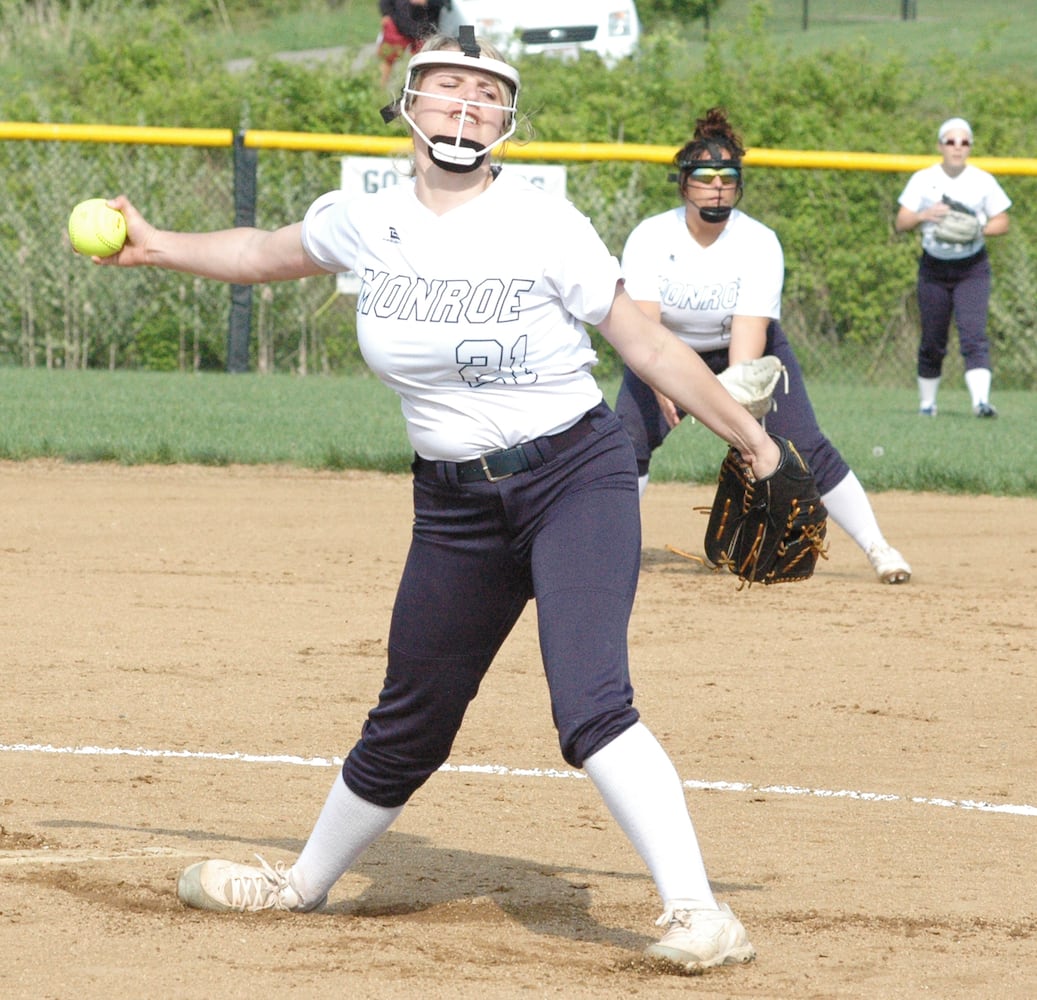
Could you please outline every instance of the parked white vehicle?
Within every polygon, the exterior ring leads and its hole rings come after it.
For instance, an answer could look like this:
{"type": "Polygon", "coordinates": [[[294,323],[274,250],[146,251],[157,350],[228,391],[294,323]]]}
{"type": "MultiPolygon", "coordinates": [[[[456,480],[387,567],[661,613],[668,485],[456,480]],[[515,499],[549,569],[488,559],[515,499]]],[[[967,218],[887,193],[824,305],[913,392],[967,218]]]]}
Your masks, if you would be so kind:
{"type": "Polygon", "coordinates": [[[509,56],[543,53],[575,58],[581,50],[592,50],[609,62],[614,62],[636,51],[640,35],[640,23],[633,0],[451,0],[440,16],[440,30],[447,34],[455,34],[461,24],[473,24],[477,35],[489,39],[509,56]]]}

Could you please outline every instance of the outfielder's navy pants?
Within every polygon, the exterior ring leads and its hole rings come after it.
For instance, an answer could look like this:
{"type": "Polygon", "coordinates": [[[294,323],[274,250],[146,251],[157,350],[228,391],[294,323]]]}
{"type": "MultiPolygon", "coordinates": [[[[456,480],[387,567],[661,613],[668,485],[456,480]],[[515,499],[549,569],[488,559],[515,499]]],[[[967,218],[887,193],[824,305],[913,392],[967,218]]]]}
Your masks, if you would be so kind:
{"type": "MultiPolygon", "coordinates": [[[[788,393],[784,391],[784,378],[779,382],[774,397],[778,407],[766,416],[766,430],[792,441],[810,468],[822,495],[837,486],[850,471],[848,464],[820,428],[807,393],[801,368],[793,350],[779,323],[773,319],[768,325],[765,354],[776,355],[785,366],[788,378],[788,393]]],[[[652,454],[662,443],[670,431],[652,389],[626,368],[616,403],[616,412],[633,442],[639,476],[648,474],[652,454]]],[[[701,357],[716,375],[728,367],[728,350],[702,352],[701,357]]]]}
{"type": "Polygon", "coordinates": [[[920,313],[921,337],[918,354],[917,373],[922,378],[940,377],[947,350],[952,315],[958,332],[959,347],[966,371],[977,368],[991,369],[989,345],[986,331],[991,284],[991,267],[985,247],[978,254],[961,261],[944,261],[923,253],[919,265],[917,288],[920,313]]]}
{"type": "MultiPolygon", "coordinates": [[[[551,455],[549,437],[535,442],[546,462],[498,482],[458,483],[453,464],[415,459],[413,488],[415,515],[411,545],[392,614],[385,685],[342,769],[346,785],[363,799],[389,808],[401,805],[447,760],[465,712],[497,652],[531,598],[535,599],[541,652],[563,758],[575,767],[638,721],[628,669],[627,630],[640,566],[640,517],[634,458],[628,437],[607,404],[592,410],[591,432],[559,454],[551,455]]],[[[507,705],[498,716],[507,725],[507,705]]]]}

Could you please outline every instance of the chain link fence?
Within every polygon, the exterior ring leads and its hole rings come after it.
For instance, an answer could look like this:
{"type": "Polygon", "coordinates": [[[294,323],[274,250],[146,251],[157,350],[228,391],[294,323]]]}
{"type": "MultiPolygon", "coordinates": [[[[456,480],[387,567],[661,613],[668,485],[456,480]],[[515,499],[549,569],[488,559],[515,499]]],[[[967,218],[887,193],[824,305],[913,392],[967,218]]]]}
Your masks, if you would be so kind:
{"type": "MultiPolygon", "coordinates": [[[[191,231],[226,228],[237,224],[233,147],[192,147],[124,143],[0,140],[0,160],[6,196],[0,204],[0,364],[64,369],[91,368],[197,371],[228,369],[232,291],[228,286],[158,269],[99,268],[71,251],[65,227],[71,206],[85,198],[126,193],[156,227],[191,231]]],[[[248,312],[247,369],[263,373],[325,374],[353,371],[362,365],[355,339],[354,299],[338,293],[334,276],[256,287],[244,299],[248,312]]],[[[886,326],[863,341],[845,342],[824,327],[824,258],[797,264],[801,274],[797,296],[786,295],[783,321],[808,375],[831,381],[863,380],[876,384],[913,385],[918,323],[912,273],[905,272],[901,298],[890,305],[886,326]]],[[[991,336],[1000,387],[1028,388],[1037,383],[1037,269],[1033,252],[1037,223],[1013,210],[1013,230],[991,243],[995,286],[990,315],[991,336]]],[[[300,219],[315,195],[340,185],[342,153],[285,148],[257,150],[256,225],[267,229],[300,219]]],[[[638,220],[673,203],[647,204],[642,184],[643,164],[608,164],[615,178],[604,195],[596,164],[581,163],[569,168],[569,196],[592,220],[615,253],[638,220]]],[[[945,375],[951,379],[961,374],[952,334],[945,375]]],[[[615,374],[618,364],[601,341],[602,375],[615,374]]],[[[1019,186],[1037,187],[1034,177],[1014,178],[1010,193],[1019,205],[1019,186]]]]}
{"type": "MultiPolygon", "coordinates": [[[[72,205],[85,198],[127,194],[153,224],[161,228],[199,231],[232,227],[236,223],[232,148],[191,148],[120,144],[19,141],[0,143],[6,197],[0,207],[0,364],[51,368],[138,368],[191,371],[225,369],[227,361],[231,291],[224,285],[157,269],[100,268],[71,252],[66,222],[72,205]]],[[[333,276],[255,289],[252,300],[251,366],[257,371],[327,372],[353,364],[357,359],[348,304],[337,301],[333,276]]],[[[257,225],[270,228],[301,218],[313,195],[338,185],[339,158],[315,153],[268,152],[259,157],[257,225]]]]}

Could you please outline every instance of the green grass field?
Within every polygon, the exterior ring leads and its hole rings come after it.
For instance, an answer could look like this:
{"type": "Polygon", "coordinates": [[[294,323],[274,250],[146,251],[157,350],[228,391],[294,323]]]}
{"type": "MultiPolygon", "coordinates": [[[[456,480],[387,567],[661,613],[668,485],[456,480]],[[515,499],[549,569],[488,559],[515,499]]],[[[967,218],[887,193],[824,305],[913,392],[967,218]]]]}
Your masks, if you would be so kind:
{"type": "MultiPolygon", "coordinates": [[[[350,468],[403,472],[409,467],[410,452],[396,398],[372,376],[322,377],[76,371],[0,368],[0,460],[47,458],[73,462],[113,462],[125,464],[282,464],[332,470],[350,468]]],[[[940,395],[940,416],[934,420],[917,416],[914,388],[892,389],[811,383],[811,395],[822,426],[868,489],[1027,496],[1037,496],[1037,468],[1020,458],[1032,454],[1032,428],[1037,420],[1037,395],[1025,392],[994,393],[1002,416],[989,422],[972,418],[964,389],[948,385],[940,395]]],[[[703,426],[686,421],[670,437],[653,462],[654,481],[712,482],[726,447],[703,426]]],[[[610,403],[615,398],[616,383],[602,384],[610,403]]]]}
{"type": "MultiPolygon", "coordinates": [[[[864,43],[885,57],[898,55],[913,64],[924,64],[935,59],[942,61],[946,55],[969,55],[979,69],[999,72],[1016,71],[1029,78],[1035,74],[1034,54],[1037,37],[1037,5],[1016,0],[985,0],[981,3],[971,3],[966,0],[915,0],[916,18],[903,21],[901,0],[778,0],[767,0],[769,34],[775,44],[795,55],[805,55],[864,43]],[[808,11],[806,29],[803,25],[804,7],[808,11]]],[[[719,11],[710,19],[713,30],[726,31],[745,21],[751,7],[760,0],[722,0],[719,11]]],[[[702,31],[698,26],[694,34],[701,40],[702,31]]]]}
{"type": "Polygon", "coordinates": [[[224,59],[258,58],[279,52],[294,52],[343,47],[353,52],[374,44],[380,27],[380,16],[376,0],[344,0],[335,8],[321,0],[315,0],[301,9],[265,16],[260,10],[248,17],[238,14],[231,16],[231,29],[218,31],[211,41],[224,59]]]}

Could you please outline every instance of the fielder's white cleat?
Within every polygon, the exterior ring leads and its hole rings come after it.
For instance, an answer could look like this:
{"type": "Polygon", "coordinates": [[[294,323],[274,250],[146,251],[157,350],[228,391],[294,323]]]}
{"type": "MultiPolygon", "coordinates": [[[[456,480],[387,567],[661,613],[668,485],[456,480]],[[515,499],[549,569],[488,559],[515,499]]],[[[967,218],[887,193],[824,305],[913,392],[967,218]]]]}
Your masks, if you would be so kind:
{"type": "Polygon", "coordinates": [[[282,861],[272,866],[257,854],[260,867],[241,864],[223,860],[209,860],[191,865],[181,873],[178,883],[178,897],[186,905],[194,908],[218,911],[252,912],[275,910],[306,912],[323,908],[327,901],[327,896],[313,904],[306,906],[290,883],[287,869],[282,861]]]}
{"type": "Polygon", "coordinates": [[[884,542],[876,542],[867,551],[867,556],[881,582],[889,584],[896,584],[907,583],[911,576],[911,567],[897,550],[884,542]]]}
{"type": "Polygon", "coordinates": [[[657,926],[668,926],[661,940],[647,948],[645,954],[651,958],[664,960],[675,964],[689,972],[698,972],[717,966],[749,963],[757,956],[741,922],[736,918],[727,904],[721,904],[719,909],[693,909],[671,908],[666,910],[657,922],[657,926]]]}

